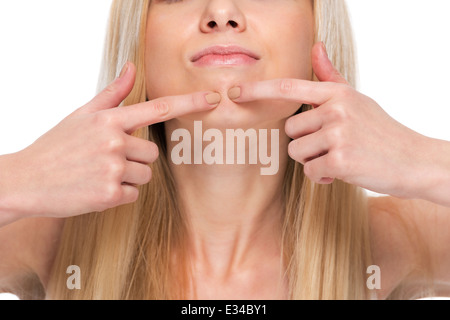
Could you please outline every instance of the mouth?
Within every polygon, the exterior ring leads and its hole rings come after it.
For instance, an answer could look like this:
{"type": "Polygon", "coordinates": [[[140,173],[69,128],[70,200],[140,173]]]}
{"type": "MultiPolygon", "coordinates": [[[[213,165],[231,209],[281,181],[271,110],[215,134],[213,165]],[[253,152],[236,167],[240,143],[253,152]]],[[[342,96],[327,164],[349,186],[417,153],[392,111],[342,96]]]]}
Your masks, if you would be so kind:
{"type": "Polygon", "coordinates": [[[250,65],[255,63],[261,59],[260,56],[253,52],[244,48],[237,46],[214,46],[205,49],[199,52],[192,57],[191,61],[195,66],[200,67],[212,67],[241,66],[250,65]]]}

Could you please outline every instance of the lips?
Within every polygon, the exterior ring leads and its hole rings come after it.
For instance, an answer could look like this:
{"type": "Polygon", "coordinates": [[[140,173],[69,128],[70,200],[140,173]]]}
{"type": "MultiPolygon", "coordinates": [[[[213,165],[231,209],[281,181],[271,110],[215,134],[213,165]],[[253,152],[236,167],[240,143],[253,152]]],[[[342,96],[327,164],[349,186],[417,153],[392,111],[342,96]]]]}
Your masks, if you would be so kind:
{"type": "Polygon", "coordinates": [[[196,54],[191,58],[191,62],[196,66],[231,66],[248,65],[253,64],[260,60],[260,56],[253,52],[247,49],[237,46],[215,46],[204,49],[196,54]]]}

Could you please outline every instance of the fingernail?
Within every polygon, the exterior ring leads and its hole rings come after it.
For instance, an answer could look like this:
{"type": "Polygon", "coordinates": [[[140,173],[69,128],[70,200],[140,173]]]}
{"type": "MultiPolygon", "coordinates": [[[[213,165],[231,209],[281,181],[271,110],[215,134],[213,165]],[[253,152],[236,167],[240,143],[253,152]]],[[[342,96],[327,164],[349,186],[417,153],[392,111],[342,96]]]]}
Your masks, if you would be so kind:
{"type": "Polygon", "coordinates": [[[127,72],[129,67],[129,63],[127,62],[122,69],[122,70],[118,78],[122,78],[126,73],[127,72]]]}
{"type": "Polygon", "coordinates": [[[211,106],[215,106],[219,104],[221,101],[221,95],[218,93],[212,93],[205,96],[206,100],[211,106]]]}
{"type": "Polygon", "coordinates": [[[228,91],[228,96],[230,100],[234,100],[238,99],[241,95],[241,89],[240,87],[236,87],[231,89],[228,91]]]}
{"type": "Polygon", "coordinates": [[[329,59],[328,52],[326,47],[324,43],[325,42],[321,42],[321,45],[323,49],[323,53],[324,52],[326,57],[329,59]]]}

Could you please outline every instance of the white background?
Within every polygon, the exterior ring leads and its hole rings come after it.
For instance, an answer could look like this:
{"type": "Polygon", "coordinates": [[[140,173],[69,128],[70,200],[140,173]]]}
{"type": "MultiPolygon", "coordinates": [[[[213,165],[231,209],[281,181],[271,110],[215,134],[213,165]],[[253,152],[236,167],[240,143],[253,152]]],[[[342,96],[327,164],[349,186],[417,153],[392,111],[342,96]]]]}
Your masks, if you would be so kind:
{"type": "MultiPolygon", "coordinates": [[[[2,0],[0,4],[0,39],[1,43],[0,58],[0,154],[17,152],[29,145],[74,110],[88,102],[95,94],[108,13],[111,0],[80,0],[76,1],[46,0],[2,0]]],[[[425,135],[450,141],[450,104],[449,100],[450,74],[450,45],[448,40],[450,28],[450,2],[446,0],[348,0],[357,45],[359,65],[359,90],[374,99],[393,117],[405,125],[425,135]]]]}

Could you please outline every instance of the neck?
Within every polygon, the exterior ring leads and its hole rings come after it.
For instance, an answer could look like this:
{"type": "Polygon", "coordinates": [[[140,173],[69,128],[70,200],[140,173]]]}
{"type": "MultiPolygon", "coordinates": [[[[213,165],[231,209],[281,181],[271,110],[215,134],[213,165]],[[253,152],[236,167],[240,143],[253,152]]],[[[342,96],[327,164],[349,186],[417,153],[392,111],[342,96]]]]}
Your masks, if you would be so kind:
{"type": "MultiPolygon", "coordinates": [[[[280,134],[276,145],[273,139],[268,148],[270,154],[279,154],[277,174],[263,174],[274,170],[262,170],[268,167],[267,162],[254,164],[245,163],[241,164],[231,164],[225,161],[229,149],[223,152],[223,164],[209,164],[199,161],[195,162],[195,157],[205,160],[205,153],[213,143],[202,141],[200,146],[191,141],[189,150],[183,149],[183,156],[192,156],[191,163],[178,165],[173,161],[169,161],[177,189],[179,200],[188,225],[190,238],[190,253],[196,272],[215,277],[225,278],[239,270],[250,270],[260,263],[263,258],[267,261],[268,256],[280,258],[281,219],[283,207],[282,188],[288,157],[287,153],[288,137],[280,134]]],[[[173,129],[180,128],[179,123],[167,122],[166,127],[168,141],[169,159],[172,151],[179,147],[179,142],[171,141],[173,129]]],[[[250,138],[244,150],[248,156],[256,145],[261,147],[260,143],[253,143],[250,138]]],[[[193,140],[199,127],[192,126],[185,131],[193,140]]],[[[226,130],[216,130],[214,143],[216,143],[220,132],[224,140],[227,135],[226,130]]],[[[279,132],[283,132],[284,122],[271,126],[279,132]]],[[[217,155],[221,152],[215,148],[214,152],[208,155],[217,155]]],[[[224,141],[223,146],[230,146],[230,141],[224,141]]],[[[265,139],[260,134],[259,139],[265,139]]],[[[266,140],[270,140],[269,133],[266,140]]],[[[183,140],[187,139],[187,134],[183,140]]]]}

